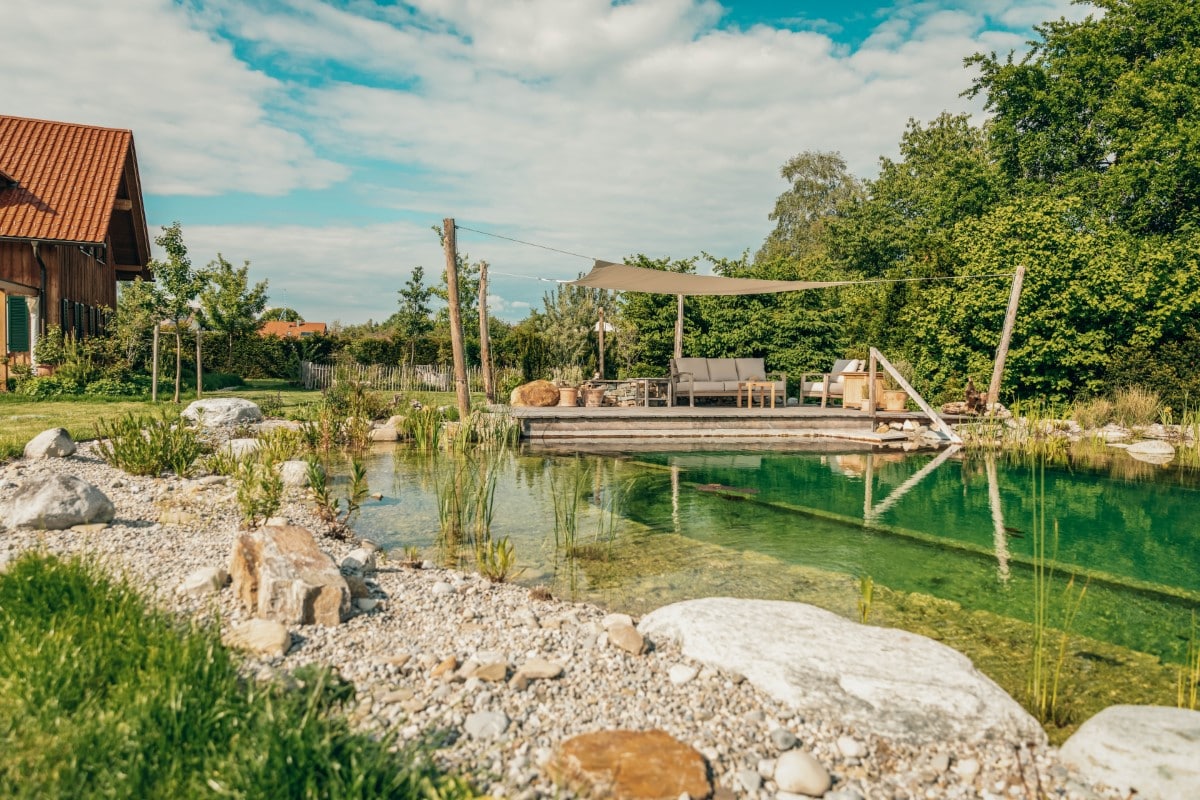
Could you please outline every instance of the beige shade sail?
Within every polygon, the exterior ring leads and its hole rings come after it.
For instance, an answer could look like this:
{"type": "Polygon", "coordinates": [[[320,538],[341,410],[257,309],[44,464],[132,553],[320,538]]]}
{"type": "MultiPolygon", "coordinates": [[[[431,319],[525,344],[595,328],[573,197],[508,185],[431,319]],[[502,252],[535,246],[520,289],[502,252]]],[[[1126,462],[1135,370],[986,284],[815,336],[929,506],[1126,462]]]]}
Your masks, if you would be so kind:
{"type": "Polygon", "coordinates": [[[574,285],[602,289],[691,296],[700,295],[741,295],[786,292],[847,285],[855,281],[797,281],[736,278],[673,272],[596,260],[591,271],[580,279],[569,282],[574,285]]]}

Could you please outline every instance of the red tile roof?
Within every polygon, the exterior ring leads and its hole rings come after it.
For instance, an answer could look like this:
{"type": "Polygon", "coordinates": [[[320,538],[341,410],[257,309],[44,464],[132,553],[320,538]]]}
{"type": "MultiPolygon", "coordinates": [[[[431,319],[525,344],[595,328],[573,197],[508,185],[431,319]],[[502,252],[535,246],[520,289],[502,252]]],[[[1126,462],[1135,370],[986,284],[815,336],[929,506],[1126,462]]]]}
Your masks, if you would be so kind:
{"type": "Polygon", "coordinates": [[[0,237],[88,243],[104,243],[123,172],[132,144],[132,132],[125,130],[0,115],[0,171],[18,185],[5,187],[0,181],[0,237]]]}
{"type": "Polygon", "coordinates": [[[312,322],[298,323],[278,320],[274,320],[263,323],[259,330],[260,336],[276,336],[282,338],[300,338],[305,334],[319,334],[323,335],[328,332],[326,323],[320,322],[312,322]]]}

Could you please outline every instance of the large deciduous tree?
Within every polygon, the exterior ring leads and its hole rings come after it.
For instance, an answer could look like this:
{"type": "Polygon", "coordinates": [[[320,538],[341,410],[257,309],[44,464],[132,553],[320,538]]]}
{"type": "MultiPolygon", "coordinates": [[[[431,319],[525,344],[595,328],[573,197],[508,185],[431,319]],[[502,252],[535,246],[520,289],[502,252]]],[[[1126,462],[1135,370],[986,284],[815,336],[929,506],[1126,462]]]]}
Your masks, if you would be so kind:
{"type": "Polygon", "coordinates": [[[769,218],[777,224],[760,249],[755,260],[764,262],[785,259],[801,261],[815,257],[822,253],[826,242],[826,224],[839,208],[863,196],[863,185],[848,169],[840,153],[805,151],[789,159],[780,170],[781,177],[790,184],[789,189],[779,196],[769,218]]]}

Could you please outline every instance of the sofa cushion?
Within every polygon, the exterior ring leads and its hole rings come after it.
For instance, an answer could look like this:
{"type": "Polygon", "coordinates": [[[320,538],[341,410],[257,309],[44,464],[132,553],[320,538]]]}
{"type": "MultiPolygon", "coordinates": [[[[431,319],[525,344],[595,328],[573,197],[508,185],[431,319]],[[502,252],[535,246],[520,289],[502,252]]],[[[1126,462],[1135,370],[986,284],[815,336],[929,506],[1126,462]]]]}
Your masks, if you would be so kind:
{"type": "Polygon", "coordinates": [[[691,357],[675,359],[676,366],[678,373],[691,373],[691,376],[682,376],[681,382],[690,380],[701,381],[705,381],[709,380],[708,359],[691,357]]]}
{"type": "Polygon", "coordinates": [[[765,361],[761,358],[734,358],[737,373],[737,377],[739,381],[758,380],[766,379],[765,361]]]}
{"type": "Polygon", "coordinates": [[[861,371],[862,366],[860,361],[856,359],[836,360],[830,372],[835,375],[845,372],[854,372],[861,371]]]}
{"type": "Polygon", "coordinates": [[[732,381],[736,384],[739,378],[735,363],[735,359],[729,358],[708,358],[708,379],[712,381],[732,381]]]}

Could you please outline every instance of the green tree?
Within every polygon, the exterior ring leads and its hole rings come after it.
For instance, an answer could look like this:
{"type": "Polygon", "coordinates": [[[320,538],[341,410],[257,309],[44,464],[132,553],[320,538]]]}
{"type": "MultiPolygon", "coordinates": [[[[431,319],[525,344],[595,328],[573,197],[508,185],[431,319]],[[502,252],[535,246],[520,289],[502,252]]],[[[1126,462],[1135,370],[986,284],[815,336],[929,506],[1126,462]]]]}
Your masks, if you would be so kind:
{"type": "Polygon", "coordinates": [[[305,323],[303,317],[294,309],[287,307],[272,307],[264,310],[259,318],[259,322],[274,321],[284,321],[296,323],[305,323]]]}
{"type": "Polygon", "coordinates": [[[175,369],[173,402],[180,403],[182,367],[182,327],[191,318],[192,306],[204,285],[203,276],[193,270],[183,238],[181,224],[177,221],[163,228],[163,233],[154,240],[166,253],[166,260],[153,259],[149,266],[154,278],[154,296],[155,306],[162,318],[172,323],[175,342],[175,369]]]}
{"type": "Polygon", "coordinates": [[[388,321],[388,325],[395,328],[398,334],[408,342],[408,360],[414,364],[419,339],[428,335],[433,329],[430,301],[433,296],[433,289],[424,285],[424,269],[419,265],[414,267],[403,288],[399,290],[399,309],[388,321]]]}
{"type": "Polygon", "coordinates": [[[1091,0],[1100,12],[1081,21],[1053,20],[1035,28],[1040,37],[1021,60],[977,53],[966,61],[980,70],[971,92],[984,95],[986,108],[993,114],[990,137],[1001,170],[1025,192],[1077,196],[1131,230],[1149,234],[1169,233],[1195,227],[1200,220],[1200,114],[1196,111],[1200,89],[1200,17],[1194,3],[1171,0],[1091,0]]]}
{"type": "Polygon", "coordinates": [[[777,224],[757,254],[755,261],[770,261],[782,258],[796,260],[811,259],[823,253],[826,241],[826,223],[842,207],[863,197],[863,185],[848,170],[840,153],[805,151],[789,159],[780,170],[781,177],[790,184],[789,189],[779,196],[769,218],[777,224]]]}
{"type": "Polygon", "coordinates": [[[604,308],[610,312],[615,310],[615,297],[609,291],[560,283],[552,292],[547,292],[543,299],[544,311],[540,318],[539,328],[548,357],[553,364],[581,366],[586,376],[598,368],[598,338],[594,330],[599,318],[599,309],[604,308]]]}
{"type": "MultiPolygon", "coordinates": [[[[617,318],[612,321],[616,329],[617,349],[623,375],[665,375],[674,350],[674,331],[677,314],[676,297],[672,295],[630,292],[620,294],[617,318]]],[[[685,300],[684,353],[701,352],[696,348],[705,328],[699,305],[693,300],[685,300]]],[[[641,253],[624,261],[630,265],[681,273],[694,273],[698,257],[672,261],[668,258],[651,259],[641,253]]]]}
{"type": "Polygon", "coordinates": [[[112,335],[128,369],[132,371],[143,369],[149,358],[154,325],[160,320],[154,284],[138,278],[120,285],[115,312],[107,327],[108,332],[112,335]]]}
{"type": "Polygon", "coordinates": [[[232,369],[235,339],[255,335],[260,324],[259,317],[265,309],[267,297],[266,293],[268,282],[264,280],[250,286],[248,281],[249,261],[245,261],[242,267],[236,269],[220,254],[199,276],[205,283],[199,294],[199,317],[203,326],[224,335],[227,345],[226,370],[232,369]]]}

